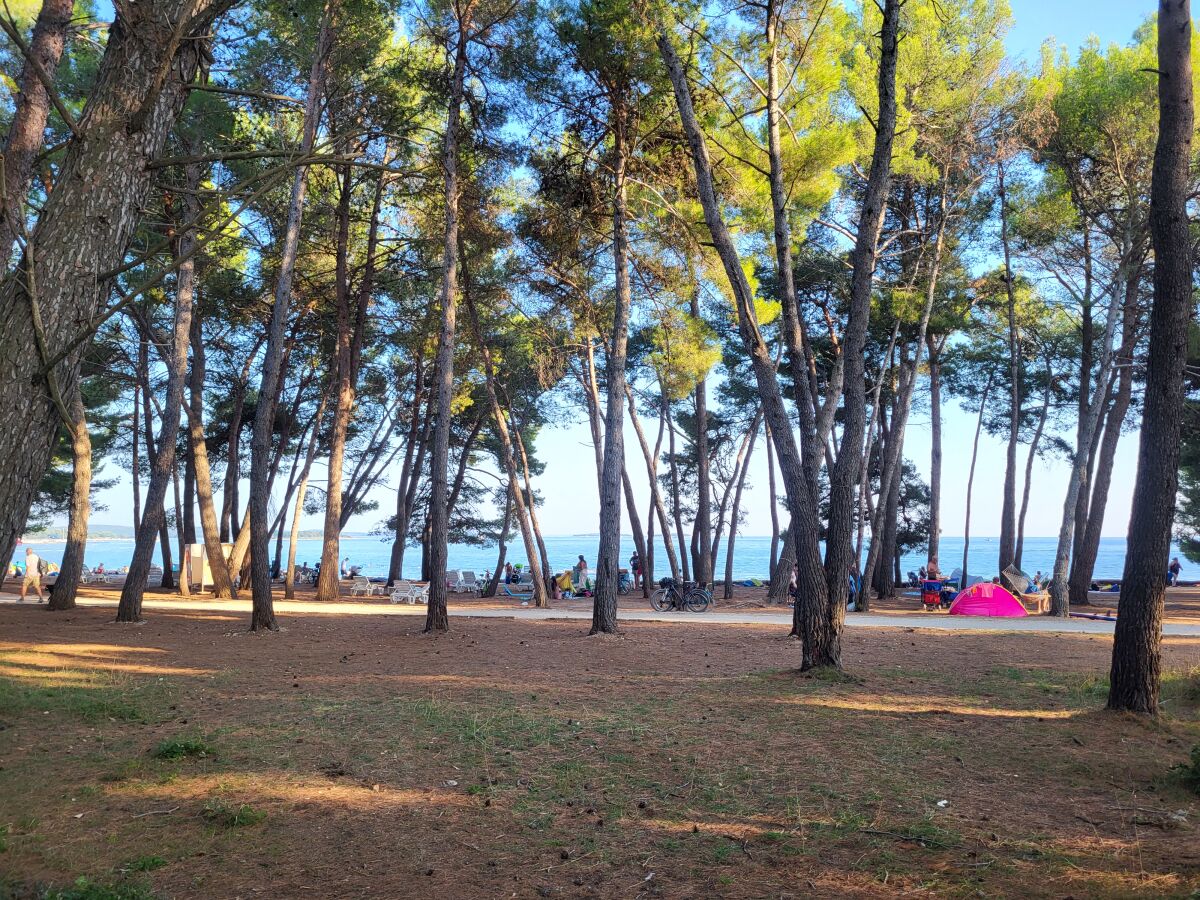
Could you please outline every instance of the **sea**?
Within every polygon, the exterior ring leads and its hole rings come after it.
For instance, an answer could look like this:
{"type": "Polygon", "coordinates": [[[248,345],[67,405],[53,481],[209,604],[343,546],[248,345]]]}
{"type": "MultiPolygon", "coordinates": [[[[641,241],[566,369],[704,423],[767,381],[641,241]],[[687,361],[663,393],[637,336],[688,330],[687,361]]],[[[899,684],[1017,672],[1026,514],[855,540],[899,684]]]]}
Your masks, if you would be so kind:
{"type": "MultiPolygon", "coordinates": [[[[340,555],[367,576],[380,577],[387,576],[392,542],[368,535],[349,535],[342,538],[340,555]]],[[[594,572],[598,545],[598,534],[545,536],[549,559],[556,572],[572,567],[582,553],[594,572]]],[[[768,577],[771,537],[740,535],[736,538],[733,571],[735,580],[768,577]]],[[[88,542],[85,554],[86,564],[93,568],[102,563],[108,570],[129,564],[133,551],[133,540],[97,539],[88,542]]],[[[499,549],[465,545],[450,545],[449,568],[475,571],[479,576],[495,567],[499,549]]],[[[1026,537],[1021,568],[1030,574],[1051,572],[1058,538],[1048,537],[1026,537]]],[[[1102,538],[1093,577],[1097,581],[1122,577],[1126,546],[1125,538],[1102,538]]],[[[999,538],[995,537],[971,537],[968,572],[989,578],[997,574],[999,538]]],[[[940,543],[940,567],[948,572],[963,565],[963,538],[944,535],[940,543]]],[[[39,555],[52,562],[61,562],[64,541],[34,541],[19,546],[13,560],[20,561],[23,546],[32,546],[39,555]]],[[[321,540],[299,540],[297,564],[315,565],[320,558],[321,540]]],[[[416,546],[406,549],[403,577],[419,579],[421,550],[416,546]]],[[[901,561],[901,576],[918,569],[926,560],[924,551],[905,555],[901,561]]],[[[510,562],[527,564],[522,540],[518,539],[508,545],[506,560],[510,562]]],[[[668,571],[666,553],[656,540],[655,570],[658,575],[668,571]]],[[[635,549],[631,535],[622,537],[621,559],[624,565],[635,549]]],[[[725,546],[722,542],[716,571],[716,580],[723,580],[725,568],[725,546]]],[[[1171,552],[1184,563],[1183,579],[1190,580],[1189,564],[1175,544],[1171,552]]],[[[178,564],[178,548],[173,547],[176,568],[178,564]]],[[[155,560],[161,566],[161,557],[156,547],[155,560]]]]}

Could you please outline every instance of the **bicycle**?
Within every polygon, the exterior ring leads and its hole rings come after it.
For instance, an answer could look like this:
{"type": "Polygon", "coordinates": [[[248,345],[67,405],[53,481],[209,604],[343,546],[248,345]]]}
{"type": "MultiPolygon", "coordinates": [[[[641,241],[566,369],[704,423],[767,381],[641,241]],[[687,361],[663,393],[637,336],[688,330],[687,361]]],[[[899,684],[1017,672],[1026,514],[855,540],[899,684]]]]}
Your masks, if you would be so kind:
{"type": "Polygon", "coordinates": [[[624,571],[620,573],[618,581],[618,594],[622,596],[629,595],[633,590],[633,580],[628,572],[624,571]]]}
{"type": "Polygon", "coordinates": [[[705,611],[711,603],[712,599],[708,591],[696,583],[688,582],[681,585],[671,578],[665,578],[660,581],[660,586],[650,597],[651,606],[655,611],[662,612],[673,610],[700,612],[705,611]]]}

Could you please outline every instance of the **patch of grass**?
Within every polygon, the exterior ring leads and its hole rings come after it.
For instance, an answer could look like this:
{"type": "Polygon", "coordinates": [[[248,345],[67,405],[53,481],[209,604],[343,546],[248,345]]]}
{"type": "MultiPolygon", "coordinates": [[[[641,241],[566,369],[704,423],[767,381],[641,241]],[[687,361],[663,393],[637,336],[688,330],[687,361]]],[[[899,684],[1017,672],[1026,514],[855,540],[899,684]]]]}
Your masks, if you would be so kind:
{"type": "Polygon", "coordinates": [[[93,881],[85,877],[80,877],[68,888],[50,888],[38,895],[39,900],[153,900],[155,895],[145,885],[129,882],[102,883],[93,881]]]}
{"type": "Polygon", "coordinates": [[[0,853],[6,852],[8,848],[7,838],[8,834],[8,825],[0,825],[0,853]]]}
{"type": "Polygon", "coordinates": [[[1200,743],[1192,748],[1189,762],[1179,764],[1173,767],[1171,771],[1182,783],[1200,795],[1200,743]]]}
{"type": "Polygon", "coordinates": [[[165,858],[155,855],[148,855],[139,857],[131,861],[121,868],[125,871],[148,872],[167,866],[168,862],[165,858]]]}
{"type": "Polygon", "coordinates": [[[1200,709],[1200,666],[1186,671],[1167,672],[1163,675],[1161,689],[1161,704],[1170,712],[1178,714],[1184,709],[1195,712],[1200,709]]]}
{"type": "Polygon", "coordinates": [[[256,825],[266,819],[267,814],[246,804],[234,805],[229,803],[222,798],[218,797],[208,800],[202,810],[202,815],[207,821],[226,828],[242,827],[256,825]]]}
{"type": "Polygon", "coordinates": [[[161,741],[152,752],[152,756],[159,759],[168,760],[176,760],[188,757],[203,757],[216,755],[216,750],[199,738],[172,738],[161,741]]]}
{"type": "Polygon", "coordinates": [[[84,673],[90,683],[69,685],[41,683],[22,678],[0,677],[0,713],[11,715],[32,712],[62,713],[89,723],[113,720],[121,722],[144,723],[161,721],[168,696],[164,682],[136,680],[120,674],[73,670],[68,670],[73,674],[84,673]]]}

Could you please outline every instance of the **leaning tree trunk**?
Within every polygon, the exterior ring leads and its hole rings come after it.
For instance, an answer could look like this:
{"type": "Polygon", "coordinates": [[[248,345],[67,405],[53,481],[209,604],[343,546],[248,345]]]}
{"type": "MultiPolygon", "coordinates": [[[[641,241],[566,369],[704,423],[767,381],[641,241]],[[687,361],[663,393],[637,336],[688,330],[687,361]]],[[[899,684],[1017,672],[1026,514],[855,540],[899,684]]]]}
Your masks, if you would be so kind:
{"type": "Polygon", "coordinates": [[[656,447],[652,451],[649,446],[637,412],[632,389],[626,383],[626,395],[630,420],[641,448],[647,470],[651,507],[651,512],[648,516],[647,571],[651,571],[653,548],[653,515],[657,515],[663,538],[663,542],[673,579],[680,580],[679,564],[671,538],[667,515],[658,482],[657,473],[657,463],[664,430],[664,421],[660,415],[660,424],[656,447]]]}
{"type": "Polygon", "coordinates": [[[1142,433],[1110,673],[1109,708],[1148,713],[1157,712],[1160,683],[1160,644],[1166,571],[1177,495],[1180,430],[1185,398],[1184,379],[1188,348],[1188,328],[1192,311],[1192,258],[1187,206],[1193,121],[1190,0],[1160,0],[1158,25],[1159,131],[1152,174],[1150,219],[1155,261],[1153,277],[1154,290],[1142,433]]]}
{"type": "Polygon", "coordinates": [[[900,0],[885,0],[880,36],[881,44],[877,79],[878,111],[872,159],[853,250],[848,321],[843,338],[845,419],[836,463],[830,477],[830,511],[826,541],[825,570],[830,592],[829,605],[840,612],[845,610],[849,588],[848,573],[854,564],[854,496],[863,462],[866,407],[864,360],[878,242],[890,189],[892,148],[896,127],[896,70],[898,51],[900,0]]]}
{"type": "Polygon", "coordinates": [[[35,489],[47,467],[59,425],[55,409],[73,388],[84,346],[93,328],[93,317],[109,291],[110,274],[120,267],[130,238],[138,222],[153,177],[146,164],[158,156],[186,98],[186,88],[206,60],[212,20],[230,5],[230,0],[160,0],[154,3],[119,4],[91,95],[77,126],[84,139],[72,139],[21,265],[26,277],[7,279],[0,291],[0,392],[5,398],[5,416],[22,427],[0,429],[0,559],[8,559],[26,518],[35,489]]]}
{"type": "Polygon", "coordinates": [[[77,589],[81,577],[87,539],[92,473],[92,449],[81,395],[78,386],[71,396],[70,411],[73,419],[70,430],[72,441],[73,473],[72,492],[69,513],[67,539],[58,577],[50,592],[48,606],[50,610],[74,609],[77,589]]]}
{"type": "MultiPolygon", "coordinates": [[[[820,566],[817,510],[804,499],[809,496],[803,466],[777,376],[775,361],[759,330],[754,307],[754,295],[717,197],[706,141],[693,106],[690,85],[666,28],[658,34],[657,43],[667,69],[693,163],[700,203],[710,235],[734,296],[740,338],[751,362],[766,421],[770,424],[781,466],[792,519],[792,538],[798,555],[805,554],[801,568],[809,572],[820,566]]],[[[827,666],[840,667],[841,629],[844,618],[844,606],[830,605],[824,583],[818,581],[798,602],[803,650],[801,670],[827,666]]]]}
{"type": "Polygon", "coordinates": [[[197,496],[206,555],[213,580],[212,589],[213,597],[230,599],[234,594],[227,561],[224,555],[214,501],[211,473],[204,428],[203,390],[205,381],[206,361],[202,329],[199,324],[199,319],[195,317],[192,338],[192,377],[190,390],[189,441],[195,475],[197,496]]]}
{"type": "MultiPolygon", "coordinates": [[[[279,630],[274,612],[269,563],[270,452],[276,404],[282,381],[282,359],[307,185],[307,168],[299,167],[294,175],[285,230],[282,237],[279,268],[263,360],[261,383],[252,432],[249,516],[252,604],[251,631],[279,630]]],[[[300,154],[306,157],[311,151],[315,140],[325,79],[326,61],[333,41],[331,11],[327,8],[321,25],[310,73],[305,104],[300,154]]]]}
{"type": "Polygon", "coordinates": [[[454,350],[456,325],[459,210],[458,146],[467,56],[469,21],[460,18],[442,155],[444,181],[443,192],[445,215],[440,299],[441,319],[436,358],[436,417],[431,458],[429,511],[429,592],[425,632],[444,632],[448,630],[446,573],[447,569],[448,537],[447,478],[454,378],[454,350]]]}
{"type": "Polygon", "coordinates": [[[612,97],[613,162],[613,231],[612,248],[616,285],[613,327],[606,357],[607,390],[603,464],[600,497],[599,541],[591,634],[616,634],[620,557],[622,495],[625,467],[623,434],[626,373],[626,352],[631,302],[628,250],[626,169],[632,116],[621,98],[612,97]]]}
{"type": "Polygon", "coordinates": [[[750,436],[749,444],[737,481],[730,518],[726,552],[724,590],[723,599],[733,599],[733,583],[734,552],[743,491],[760,424],[760,418],[756,416],[750,436]]]}
{"type": "MultiPolygon", "coordinates": [[[[168,378],[157,451],[154,455],[144,511],[137,535],[133,557],[122,589],[117,615],[118,622],[140,622],[143,595],[152,560],[157,532],[162,532],[163,577],[162,586],[166,588],[171,571],[171,560],[165,524],[164,504],[167,488],[173,477],[184,390],[187,379],[187,356],[191,340],[195,274],[192,246],[196,239],[194,230],[184,232],[180,241],[179,256],[183,260],[177,271],[171,353],[167,360],[168,378]]],[[[147,421],[147,441],[150,450],[150,423],[147,421]]],[[[149,397],[149,380],[144,386],[149,397]]]]}
{"type": "Polygon", "coordinates": [[[74,0],[43,0],[28,47],[30,58],[25,60],[21,73],[12,117],[3,148],[3,209],[0,215],[0,271],[6,270],[17,233],[17,225],[25,216],[24,202],[29,189],[36,158],[42,147],[52,100],[41,76],[53,78],[61,58],[74,7],[74,0]]]}
{"type": "Polygon", "coordinates": [[[1052,388],[1048,385],[1046,394],[1035,430],[1029,446],[1025,469],[1022,501],[1017,523],[1017,535],[1014,556],[1014,563],[1019,569],[1022,565],[1023,549],[1025,531],[1025,523],[1031,495],[1031,491],[1033,464],[1037,454],[1048,416],[1050,401],[1050,393],[1052,388]]]}

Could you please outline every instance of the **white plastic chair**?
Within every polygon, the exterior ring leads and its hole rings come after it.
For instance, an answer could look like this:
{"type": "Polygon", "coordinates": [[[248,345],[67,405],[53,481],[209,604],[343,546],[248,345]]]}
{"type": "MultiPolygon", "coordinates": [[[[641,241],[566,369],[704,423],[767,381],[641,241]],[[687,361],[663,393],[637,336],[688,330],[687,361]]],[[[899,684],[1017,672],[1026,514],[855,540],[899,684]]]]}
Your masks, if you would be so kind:
{"type": "Polygon", "coordinates": [[[429,587],[428,583],[419,583],[415,582],[411,584],[411,602],[416,603],[428,603],[429,587]]]}
{"type": "Polygon", "coordinates": [[[396,582],[390,597],[392,603],[406,602],[410,604],[416,603],[413,593],[414,586],[412,582],[400,580],[396,582]]]}
{"type": "Polygon", "coordinates": [[[463,593],[476,591],[480,588],[475,571],[463,570],[460,574],[459,578],[454,587],[455,592],[459,592],[463,593]]]}
{"type": "Polygon", "coordinates": [[[373,587],[366,576],[357,576],[353,578],[350,593],[351,596],[361,595],[366,596],[370,596],[373,592],[373,587]]]}

